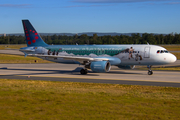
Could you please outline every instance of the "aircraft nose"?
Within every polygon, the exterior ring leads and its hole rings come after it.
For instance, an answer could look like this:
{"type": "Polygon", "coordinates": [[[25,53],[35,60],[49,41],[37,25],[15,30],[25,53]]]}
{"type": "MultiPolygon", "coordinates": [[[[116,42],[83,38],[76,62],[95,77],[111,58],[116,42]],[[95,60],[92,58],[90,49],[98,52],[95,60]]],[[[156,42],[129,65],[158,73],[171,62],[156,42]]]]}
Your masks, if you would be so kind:
{"type": "Polygon", "coordinates": [[[173,63],[177,60],[176,56],[172,54],[171,57],[170,62],[173,63]]]}

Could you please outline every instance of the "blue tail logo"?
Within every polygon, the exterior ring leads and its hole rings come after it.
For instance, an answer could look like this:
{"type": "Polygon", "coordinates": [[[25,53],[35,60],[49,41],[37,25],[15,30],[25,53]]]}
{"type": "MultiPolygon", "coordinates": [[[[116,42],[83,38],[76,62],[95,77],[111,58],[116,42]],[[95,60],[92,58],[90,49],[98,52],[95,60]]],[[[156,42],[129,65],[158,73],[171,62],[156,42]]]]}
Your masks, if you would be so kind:
{"type": "Polygon", "coordinates": [[[28,47],[35,46],[47,46],[47,45],[42,39],[34,28],[29,21],[30,20],[22,20],[23,25],[24,29],[25,36],[26,38],[26,42],[28,47]]]}

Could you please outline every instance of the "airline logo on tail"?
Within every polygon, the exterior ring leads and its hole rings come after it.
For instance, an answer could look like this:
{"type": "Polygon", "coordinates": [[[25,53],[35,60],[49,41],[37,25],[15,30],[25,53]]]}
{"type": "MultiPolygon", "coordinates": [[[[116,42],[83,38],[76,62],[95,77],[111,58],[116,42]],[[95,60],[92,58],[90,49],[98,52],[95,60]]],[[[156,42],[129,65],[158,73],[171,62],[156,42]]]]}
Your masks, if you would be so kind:
{"type": "Polygon", "coordinates": [[[25,36],[26,38],[26,42],[28,47],[35,46],[47,46],[47,45],[42,39],[36,31],[29,21],[30,20],[22,20],[23,25],[24,29],[25,36]]]}

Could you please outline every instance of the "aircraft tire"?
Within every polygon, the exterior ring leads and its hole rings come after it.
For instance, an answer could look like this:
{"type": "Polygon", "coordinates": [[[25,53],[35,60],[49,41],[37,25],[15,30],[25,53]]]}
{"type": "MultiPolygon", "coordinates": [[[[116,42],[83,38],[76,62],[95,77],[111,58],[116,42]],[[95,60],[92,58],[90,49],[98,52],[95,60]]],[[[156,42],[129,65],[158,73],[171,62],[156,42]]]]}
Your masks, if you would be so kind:
{"type": "Polygon", "coordinates": [[[88,73],[87,69],[81,69],[80,72],[82,75],[86,75],[88,73]]]}
{"type": "Polygon", "coordinates": [[[154,73],[152,71],[148,71],[148,75],[152,75],[154,73]]]}

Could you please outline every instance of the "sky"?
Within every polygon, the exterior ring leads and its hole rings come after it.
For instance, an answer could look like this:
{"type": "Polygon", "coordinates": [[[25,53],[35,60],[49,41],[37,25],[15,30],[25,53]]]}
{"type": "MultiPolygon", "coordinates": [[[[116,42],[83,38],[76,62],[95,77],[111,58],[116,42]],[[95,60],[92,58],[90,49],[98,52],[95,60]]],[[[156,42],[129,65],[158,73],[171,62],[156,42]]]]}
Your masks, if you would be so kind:
{"type": "Polygon", "coordinates": [[[13,33],[23,33],[22,19],[28,19],[39,33],[74,33],[91,32],[104,33],[108,32],[125,33],[162,33],[160,34],[180,33],[180,0],[0,0],[0,34],[4,33],[8,34],[13,33]]]}

